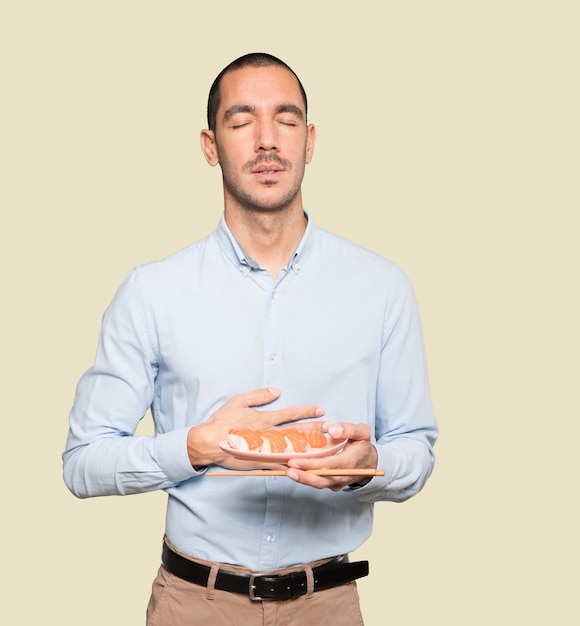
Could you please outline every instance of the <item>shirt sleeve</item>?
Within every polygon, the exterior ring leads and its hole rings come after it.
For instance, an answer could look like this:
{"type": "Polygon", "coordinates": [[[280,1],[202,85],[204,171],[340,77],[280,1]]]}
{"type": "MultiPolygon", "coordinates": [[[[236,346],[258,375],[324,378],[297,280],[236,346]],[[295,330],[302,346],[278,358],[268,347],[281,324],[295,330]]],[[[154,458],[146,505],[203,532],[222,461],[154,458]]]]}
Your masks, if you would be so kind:
{"type": "Polygon", "coordinates": [[[197,474],[189,462],[187,451],[187,428],[157,434],[153,437],[134,436],[136,428],[153,402],[158,363],[152,329],[147,317],[140,289],[137,269],[128,274],[104,315],[95,362],[79,381],[69,419],[70,427],[63,458],[63,475],[68,488],[78,497],[137,493],[170,487],[197,474]]]}
{"type": "Polygon", "coordinates": [[[416,299],[410,282],[403,272],[397,268],[396,285],[386,311],[377,388],[375,426],[376,446],[378,454],[378,468],[385,471],[384,477],[374,477],[369,483],[351,492],[361,501],[370,502],[385,500],[400,502],[409,499],[422,489],[433,470],[435,459],[433,447],[438,436],[438,428],[431,400],[423,336],[416,299]]]}

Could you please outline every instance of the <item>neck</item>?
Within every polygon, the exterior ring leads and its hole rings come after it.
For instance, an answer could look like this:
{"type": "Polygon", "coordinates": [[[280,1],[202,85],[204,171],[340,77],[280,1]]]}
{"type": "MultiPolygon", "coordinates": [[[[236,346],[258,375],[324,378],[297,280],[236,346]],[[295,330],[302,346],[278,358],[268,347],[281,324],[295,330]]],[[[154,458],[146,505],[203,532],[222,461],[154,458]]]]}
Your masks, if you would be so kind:
{"type": "Polygon", "coordinates": [[[229,229],[243,248],[258,264],[269,272],[273,279],[277,277],[279,270],[287,264],[290,257],[296,248],[304,233],[307,221],[302,208],[289,210],[267,211],[229,211],[226,207],[225,214],[225,219],[229,229]]]}

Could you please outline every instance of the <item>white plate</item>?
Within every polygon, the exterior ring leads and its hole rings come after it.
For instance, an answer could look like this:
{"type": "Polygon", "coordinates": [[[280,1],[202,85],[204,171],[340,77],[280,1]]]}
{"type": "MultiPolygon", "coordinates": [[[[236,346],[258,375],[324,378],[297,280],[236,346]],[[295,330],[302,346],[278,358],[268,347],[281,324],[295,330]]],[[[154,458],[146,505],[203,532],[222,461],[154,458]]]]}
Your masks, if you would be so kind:
{"type": "Polygon", "coordinates": [[[323,448],[319,448],[305,452],[299,453],[295,452],[289,453],[267,453],[241,450],[232,448],[226,440],[219,443],[220,448],[237,459],[273,463],[284,463],[293,458],[319,458],[336,454],[343,450],[348,440],[337,440],[331,439],[329,444],[323,448]]]}

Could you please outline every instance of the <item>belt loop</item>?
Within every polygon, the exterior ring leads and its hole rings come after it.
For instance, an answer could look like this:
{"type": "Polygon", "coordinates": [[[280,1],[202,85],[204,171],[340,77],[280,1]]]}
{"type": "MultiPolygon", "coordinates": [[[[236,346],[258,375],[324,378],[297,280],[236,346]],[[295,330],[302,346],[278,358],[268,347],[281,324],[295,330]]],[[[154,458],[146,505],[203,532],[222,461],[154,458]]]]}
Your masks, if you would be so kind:
{"type": "Polygon", "coordinates": [[[214,563],[211,567],[210,572],[208,578],[206,589],[206,600],[214,600],[215,583],[219,570],[219,565],[214,563]]]}
{"type": "Polygon", "coordinates": [[[311,566],[305,567],[306,581],[306,599],[312,598],[314,594],[314,576],[311,566]]]}

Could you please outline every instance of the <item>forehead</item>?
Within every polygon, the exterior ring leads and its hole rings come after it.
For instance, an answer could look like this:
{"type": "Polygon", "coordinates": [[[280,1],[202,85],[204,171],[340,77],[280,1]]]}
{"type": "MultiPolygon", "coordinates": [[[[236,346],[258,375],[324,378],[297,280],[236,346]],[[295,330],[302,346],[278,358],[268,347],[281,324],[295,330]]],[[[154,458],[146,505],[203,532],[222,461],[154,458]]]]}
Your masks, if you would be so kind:
{"type": "Polygon", "coordinates": [[[218,110],[218,118],[230,107],[240,105],[246,105],[257,108],[275,108],[282,104],[291,104],[299,107],[305,117],[305,107],[300,88],[296,77],[284,67],[274,66],[266,67],[246,67],[229,72],[222,77],[220,88],[220,104],[218,110]]]}

